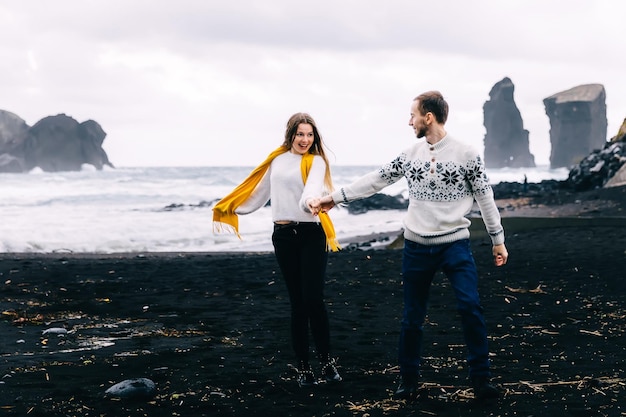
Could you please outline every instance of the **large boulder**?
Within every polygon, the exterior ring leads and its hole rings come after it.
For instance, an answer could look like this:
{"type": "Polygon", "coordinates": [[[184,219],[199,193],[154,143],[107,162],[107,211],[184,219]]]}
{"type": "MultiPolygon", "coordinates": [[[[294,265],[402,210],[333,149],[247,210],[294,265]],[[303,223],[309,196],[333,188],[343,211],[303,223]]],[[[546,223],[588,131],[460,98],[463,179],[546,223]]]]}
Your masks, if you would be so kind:
{"type": "Polygon", "coordinates": [[[605,188],[616,187],[626,185],[626,164],[623,164],[619,170],[606,182],[604,186],[605,188]]]}
{"type": "Polygon", "coordinates": [[[23,119],[8,111],[0,110],[0,172],[24,172],[25,166],[23,156],[23,145],[28,135],[28,131],[29,127],[23,119]]]}
{"type": "Polygon", "coordinates": [[[29,127],[23,119],[16,115],[8,111],[0,110],[0,154],[8,153],[9,154],[15,154],[16,149],[19,149],[23,144],[28,134],[29,127]]]}
{"type": "Polygon", "coordinates": [[[572,188],[577,191],[583,191],[607,186],[621,185],[624,174],[619,172],[621,171],[626,162],[626,141],[617,141],[613,142],[606,142],[602,149],[595,150],[570,170],[567,181],[572,188]],[[613,179],[616,175],[618,177],[613,179]]]}
{"type": "Polygon", "coordinates": [[[550,135],[551,147],[550,164],[551,168],[570,167],[581,162],[585,157],[595,150],[603,148],[607,137],[606,95],[604,86],[600,84],[588,84],[578,86],[568,90],[557,93],[543,100],[546,112],[550,120],[550,135]]]}
{"type": "Polygon", "coordinates": [[[112,166],[102,146],[106,134],[98,123],[91,120],[81,123],[64,114],[43,118],[29,129],[29,133],[24,145],[24,158],[27,170],[36,167],[48,172],[81,170],[83,164],[89,164],[101,170],[105,165],[112,166]]]}
{"type": "Polygon", "coordinates": [[[579,183],[583,180],[588,184],[597,187],[602,186],[606,188],[626,185],[626,120],[625,118],[616,136],[604,145],[603,151],[595,151],[579,164],[579,166],[573,168],[570,173],[570,182],[577,178],[579,183]],[[596,168],[591,170],[590,166],[596,168]],[[590,161],[587,165],[584,163],[590,161]],[[591,177],[590,179],[584,177],[591,177]]]}
{"type": "Polygon", "coordinates": [[[494,85],[489,94],[490,98],[483,106],[484,116],[484,125],[486,129],[484,140],[485,149],[484,154],[485,164],[488,168],[519,167],[535,167],[534,157],[529,150],[529,132],[523,128],[523,121],[519,110],[514,100],[514,83],[507,77],[494,85]]]}
{"type": "Polygon", "coordinates": [[[0,154],[0,173],[20,173],[24,172],[25,167],[23,158],[19,158],[7,153],[2,153],[4,154],[0,154]]]}
{"type": "Polygon", "coordinates": [[[90,120],[80,123],[65,114],[61,114],[44,118],[31,127],[27,125],[25,121],[11,112],[0,110],[0,172],[26,172],[36,167],[52,172],[59,171],[74,171],[82,169],[83,164],[89,164],[101,170],[104,166],[112,166],[105,151],[102,147],[106,134],[102,128],[97,122],[90,120]]]}

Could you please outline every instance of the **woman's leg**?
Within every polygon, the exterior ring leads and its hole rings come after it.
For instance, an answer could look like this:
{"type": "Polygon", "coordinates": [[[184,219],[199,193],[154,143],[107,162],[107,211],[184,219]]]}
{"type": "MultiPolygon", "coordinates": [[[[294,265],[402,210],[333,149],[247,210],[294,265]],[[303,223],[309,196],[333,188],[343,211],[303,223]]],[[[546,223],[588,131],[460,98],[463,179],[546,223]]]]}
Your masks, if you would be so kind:
{"type": "Polygon", "coordinates": [[[303,299],[317,353],[323,359],[329,360],[330,354],[330,338],[329,321],[324,298],[324,288],[328,255],[326,248],[326,239],[321,226],[312,226],[308,225],[299,230],[301,241],[299,260],[303,299]]]}
{"type": "Polygon", "coordinates": [[[276,227],[272,237],[275,250],[275,255],[286,285],[290,302],[291,316],[291,333],[292,347],[299,362],[308,365],[309,360],[308,323],[308,314],[303,293],[303,289],[300,274],[301,269],[298,242],[299,240],[292,227],[276,227]]]}

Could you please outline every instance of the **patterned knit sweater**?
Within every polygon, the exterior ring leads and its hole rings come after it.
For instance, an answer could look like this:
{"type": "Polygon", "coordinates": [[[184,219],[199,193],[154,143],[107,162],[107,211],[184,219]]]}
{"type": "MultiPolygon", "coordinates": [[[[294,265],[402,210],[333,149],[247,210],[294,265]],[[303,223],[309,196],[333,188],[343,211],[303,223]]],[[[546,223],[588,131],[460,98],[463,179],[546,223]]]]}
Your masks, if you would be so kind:
{"type": "Polygon", "coordinates": [[[404,221],[404,238],[426,245],[435,245],[453,242],[470,236],[469,230],[470,220],[465,216],[472,210],[474,199],[478,204],[484,223],[494,245],[504,243],[504,233],[499,212],[494,200],[493,191],[486,176],[482,159],[470,146],[447,135],[433,146],[424,140],[407,149],[391,162],[364,176],[347,186],[339,189],[331,194],[335,203],[347,203],[359,199],[368,197],[405,177],[408,183],[409,205],[404,221]]]}

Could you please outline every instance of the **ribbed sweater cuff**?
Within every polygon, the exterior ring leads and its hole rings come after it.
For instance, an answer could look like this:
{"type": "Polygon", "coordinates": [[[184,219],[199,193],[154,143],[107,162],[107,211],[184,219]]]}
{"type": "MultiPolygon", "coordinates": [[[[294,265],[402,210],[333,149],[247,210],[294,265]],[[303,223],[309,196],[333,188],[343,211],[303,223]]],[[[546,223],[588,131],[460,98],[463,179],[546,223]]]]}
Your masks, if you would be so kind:
{"type": "Polygon", "coordinates": [[[405,229],[404,234],[404,238],[411,241],[424,245],[430,246],[451,243],[459,240],[466,239],[470,238],[470,231],[466,228],[461,228],[451,233],[443,235],[431,236],[424,237],[414,233],[407,229],[405,229]]]}

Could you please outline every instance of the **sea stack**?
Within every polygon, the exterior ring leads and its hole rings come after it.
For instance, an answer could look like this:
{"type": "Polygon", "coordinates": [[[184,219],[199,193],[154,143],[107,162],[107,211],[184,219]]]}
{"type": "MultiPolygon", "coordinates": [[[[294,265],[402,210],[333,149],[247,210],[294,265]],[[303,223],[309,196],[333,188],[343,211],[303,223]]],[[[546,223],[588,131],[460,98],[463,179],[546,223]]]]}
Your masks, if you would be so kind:
{"type": "Polygon", "coordinates": [[[484,138],[484,148],[485,166],[489,168],[498,168],[511,167],[515,168],[526,167],[535,167],[534,157],[529,150],[529,132],[523,128],[523,121],[519,110],[514,100],[514,85],[510,78],[506,77],[493,86],[489,94],[490,98],[483,106],[484,116],[484,125],[486,129],[486,134],[484,138]]]}
{"type": "Polygon", "coordinates": [[[546,112],[550,120],[550,137],[551,147],[550,168],[571,167],[579,163],[594,150],[602,149],[606,141],[607,135],[606,96],[604,86],[600,84],[587,84],[578,86],[568,90],[557,93],[543,100],[546,112]]]}

